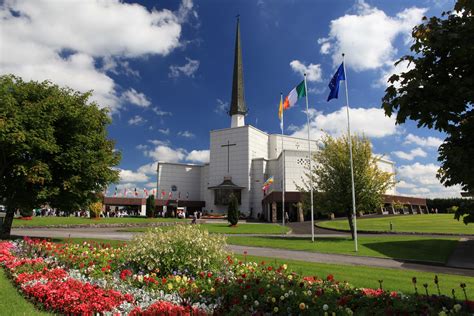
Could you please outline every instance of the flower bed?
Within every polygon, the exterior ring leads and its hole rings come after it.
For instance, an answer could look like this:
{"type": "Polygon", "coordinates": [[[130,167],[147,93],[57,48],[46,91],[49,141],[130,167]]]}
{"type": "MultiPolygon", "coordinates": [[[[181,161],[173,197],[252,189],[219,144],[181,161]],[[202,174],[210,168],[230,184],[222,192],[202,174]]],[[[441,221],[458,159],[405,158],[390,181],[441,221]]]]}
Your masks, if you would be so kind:
{"type": "MultiPolygon", "coordinates": [[[[161,273],[155,267],[151,270],[136,267],[136,263],[126,260],[129,250],[127,245],[115,248],[96,243],[70,244],[56,244],[43,240],[26,239],[13,242],[0,242],[0,263],[20,291],[40,308],[56,313],[90,315],[100,314],[125,315],[263,315],[271,314],[326,315],[470,315],[474,310],[474,303],[466,298],[459,298],[436,295],[408,295],[376,289],[356,288],[345,282],[337,282],[331,274],[323,279],[315,277],[304,277],[290,271],[286,265],[276,266],[262,262],[239,261],[229,256],[223,260],[219,269],[203,270],[194,273],[176,271],[161,273]]],[[[463,291],[466,285],[460,285],[463,291]]],[[[413,283],[416,288],[416,278],[413,283]]]]}

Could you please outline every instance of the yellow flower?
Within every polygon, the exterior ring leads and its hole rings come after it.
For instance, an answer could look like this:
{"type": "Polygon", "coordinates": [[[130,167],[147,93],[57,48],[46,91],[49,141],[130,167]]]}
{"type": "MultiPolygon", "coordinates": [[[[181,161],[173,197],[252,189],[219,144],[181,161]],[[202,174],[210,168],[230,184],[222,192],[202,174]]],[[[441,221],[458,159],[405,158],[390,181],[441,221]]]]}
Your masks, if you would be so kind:
{"type": "Polygon", "coordinates": [[[299,304],[299,308],[302,310],[304,310],[306,306],[305,307],[305,302],[304,304],[303,302],[299,304]]]}
{"type": "Polygon", "coordinates": [[[271,300],[274,304],[276,302],[276,298],[274,297],[272,297],[271,300]]]}
{"type": "Polygon", "coordinates": [[[216,290],[212,287],[210,290],[211,293],[214,293],[215,291],[216,290]]]}
{"type": "Polygon", "coordinates": [[[274,310],[273,308],[274,313],[278,313],[279,310],[278,307],[274,307],[274,310]]]}
{"type": "Polygon", "coordinates": [[[287,268],[287,264],[283,264],[283,266],[282,266],[285,271],[287,268]]]}
{"type": "Polygon", "coordinates": [[[167,285],[168,289],[168,290],[172,290],[173,288],[173,287],[172,283],[168,283],[168,287],[167,285]]]}

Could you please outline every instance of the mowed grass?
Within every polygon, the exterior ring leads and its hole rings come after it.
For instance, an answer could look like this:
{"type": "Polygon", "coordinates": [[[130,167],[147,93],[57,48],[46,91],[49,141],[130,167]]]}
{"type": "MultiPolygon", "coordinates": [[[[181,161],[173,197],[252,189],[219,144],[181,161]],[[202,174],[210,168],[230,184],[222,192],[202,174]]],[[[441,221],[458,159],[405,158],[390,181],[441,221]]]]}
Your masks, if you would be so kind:
{"type": "Polygon", "coordinates": [[[77,217],[34,217],[30,220],[14,219],[13,223],[13,227],[39,227],[59,225],[86,225],[109,224],[124,224],[128,223],[139,224],[143,224],[159,222],[177,222],[190,221],[188,220],[179,219],[171,218],[135,218],[131,217],[113,218],[107,218],[93,219],[77,217]]]}
{"type": "Polygon", "coordinates": [[[354,243],[350,238],[342,237],[331,237],[317,238],[313,244],[310,238],[290,237],[251,237],[229,236],[226,241],[230,244],[258,247],[264,247],[325,253],[375,257],[414,260],[427,261],[446,263],[458,241],[458,238],[432,238],[416,237],[394,236],[358,237],[358,244],[359,248],[357,254],[354,250],[354,243]]]}
{"type": "MultiPolygon", "coordinates": [[[[278,259],[267,257],[236,255],[241,260],[254,261],[259,262],[264,261],[267,263],[278,265],[287,264],[289,270],[305,276],[317,276],[325,279],[327,275],[332,274],[337,281],[347,281],[355,287],[374,288],[378,288],[379,284],[378,280],[383,280],[383,289],[397,291],[407,294],[411,294],[415,293],[412,281],[413,276],[417,278],[417,285],[419,293],[426,293],[422,284],[427,283],[429,294],[437,294],[437,290],[434,282],[435,273],[430,273],[411,270],[388,269],[363,266],[354,266],[306,262],[302,261],[282,259],[278,259]]],[[[463,299],[464,296],[460,287],[460,283],[467,283],[466,291],[469,299],[474,299],[474,278],[465,276],[445,274],[438,274],[439,282],[441,293],[451,297],[451,289],[455,289],[457,298],[463,299]]]]}
{"type": "MultiPolygon", "coordinates": [[[[235,227],[230,227],[229,224],[223,223],[215,223],[217,224],[206,223],[197,225],[202,229],[206,229],[209,233],[232,234],[285,234],[291,230],[287,227],[276,224],[259,224],[245,223],[239,224],[235,227]]],[[[141,227],[131,227],[119,230],[126,232],[144,232],[151,228],[141,227]]],[[[163,227],[163,229],[168,229],[171,227],[163,227]]]]}
{"type": "MultiPolygon", "coordinates": [[[[357,226],[358,230],[369,231],[379,231],[390,232],[390,222],[392,222],[394,232],[412,232],[433,233],[474,234],[474,224],[466,225],[461,221],[455,220],[453,214],[417,214],[415,215],[403,215],[386,217],[368,218],[364,219],[364,218],[357,219],[357,226]]],[[[322,227],[345,230],[349,230],[348,220],[336,220],[334,221],[329,221],[319,222],[318,226],[322,227]]]]}
{"type": "Polygon", "coordinates": [[[34,305],[29,302],[23,298],[16,288],[12,285],[11,281],[6,277],[4,270],[0,267],[0,315],[18,316],[23,315],[52,315],[35,309],[34,305]]]}

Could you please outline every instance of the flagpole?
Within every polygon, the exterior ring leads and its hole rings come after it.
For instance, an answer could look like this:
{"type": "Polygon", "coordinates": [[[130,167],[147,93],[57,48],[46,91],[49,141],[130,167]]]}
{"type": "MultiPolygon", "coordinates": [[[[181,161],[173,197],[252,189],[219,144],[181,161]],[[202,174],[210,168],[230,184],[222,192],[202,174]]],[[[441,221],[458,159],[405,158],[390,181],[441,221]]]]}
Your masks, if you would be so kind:
{"type": "MultiPolygon", "coordinates": [[[[281,129],[282,135],[281,140],[282,152],[281,150],[282,158],[282,221],[284,227],[285,225],[285,165],[284,146],[284,142],[283,138],[284,134],[284,110],[282,110],[281,117],[281,129]]],[[[282,92],[281,94],[281,98],[280,105],[282,102],[282,92]]]]}
{"type": "Polygon", "coordinates": [[[313,196],[312,165],[312,153],[311,149],[310,132],[309,107],[308,104],[308,91],[307,86],[306,73],[305,72],[304,77],[304,78],[306,101],[307,126],[308,130],[308,138],[309,160],[309,168],[310,184],[310,188],[311,210],[311,226],[312,242],[314,242],[314,215],[313,196]]]}
{"type": "Polygon", "coordinates": [[[350,161],[351,173],[352,195],[353,221],[354,233],[354,237],[355,251],[358,252],[357,230],[356,215],[355,191],[354,176],[353,166],[352,143],[350,123],[350,110],[348,94],[347,75],[345,64],[345,55],[343,52],[342,56],[343,60],[344,73],[345,79],[344,78],[345,85],[346,99],[347,107],[346,105],[347,115],[348,131],[349,143],[350,161]]]}

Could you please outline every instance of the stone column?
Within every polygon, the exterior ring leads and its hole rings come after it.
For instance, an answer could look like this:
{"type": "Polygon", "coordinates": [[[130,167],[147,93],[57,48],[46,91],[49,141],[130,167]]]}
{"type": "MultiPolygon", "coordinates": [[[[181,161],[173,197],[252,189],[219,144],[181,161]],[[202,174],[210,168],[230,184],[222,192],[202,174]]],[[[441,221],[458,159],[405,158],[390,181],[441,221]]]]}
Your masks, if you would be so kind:
{"type": "Polygon", "coordinates": [[[272,202],[271,207],[271,221],[272,223],[276,223],[277,221],[277,204],[276,202],[272,202]]]}

